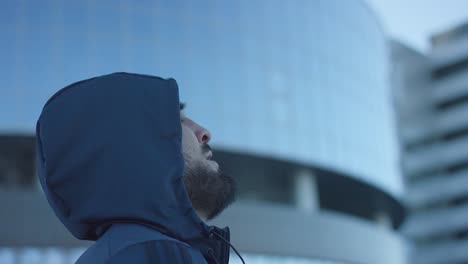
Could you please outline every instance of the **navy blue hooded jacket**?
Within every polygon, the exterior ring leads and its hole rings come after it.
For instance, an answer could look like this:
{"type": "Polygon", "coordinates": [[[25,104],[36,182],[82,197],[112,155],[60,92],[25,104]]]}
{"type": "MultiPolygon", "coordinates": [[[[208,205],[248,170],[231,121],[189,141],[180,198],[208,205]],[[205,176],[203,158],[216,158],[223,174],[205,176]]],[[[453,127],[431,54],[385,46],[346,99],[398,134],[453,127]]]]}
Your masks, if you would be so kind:
{"type": "Polygon", "coordinates": [[[48,201],[58,218],[77,239],[96,241],[78,260],[78,264],[157,263],[229,263],[229,228],[208,227],[197,215],[192,207],[183,183],[184,162],[181,150],[181,131],[178,86],[175,80],[143,75],[124,73],[115,73],[78,82],[64,88],[51,97],[44,106],[36,126],[38,176],[48,201]]]}

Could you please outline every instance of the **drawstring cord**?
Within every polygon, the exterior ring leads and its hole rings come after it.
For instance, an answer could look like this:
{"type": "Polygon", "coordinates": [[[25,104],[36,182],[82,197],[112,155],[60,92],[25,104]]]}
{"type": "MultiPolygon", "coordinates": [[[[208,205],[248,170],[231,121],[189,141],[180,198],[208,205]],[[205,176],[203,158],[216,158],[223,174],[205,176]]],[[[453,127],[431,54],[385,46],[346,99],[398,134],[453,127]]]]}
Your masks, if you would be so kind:
{"type": "Polygon", "coordinates": [[[211,257],[216,263],[214,264],[219,264],[218,260],[217,259],[214,254],[213,250],[210,249],[208,252],[211,257]]]}
{"type": "Polygon", "coordinates": [[[215,232],[211,231],[210,233],[215,235],[217,236],[230,246],[235,252],[237,255],[241,260],[243,264],[245,264],[245,262],[241,255],[239,253],[233,245],[228,241],[220,235],[215,232]]]}

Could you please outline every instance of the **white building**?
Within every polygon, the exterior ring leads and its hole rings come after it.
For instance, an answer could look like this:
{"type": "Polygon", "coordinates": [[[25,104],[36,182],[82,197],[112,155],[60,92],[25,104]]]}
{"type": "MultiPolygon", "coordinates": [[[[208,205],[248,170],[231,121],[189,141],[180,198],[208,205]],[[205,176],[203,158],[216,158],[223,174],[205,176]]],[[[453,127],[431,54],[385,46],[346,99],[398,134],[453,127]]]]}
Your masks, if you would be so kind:
{"type": "Polygon", "coordinates": [[[432,49],[428,55],[422,54],[400,44],[394,43],[395,76],[396,102],[399,117],[403,167],[408,189],[406,200],[412,212],[404,226],[404,231],[414,242],[414,249],[412,253],[412,263],[420,264],[443,263],[463,263],[468,261],[467,249],[468,241],[468,166],[468,23],[449,31],[435,35],[432,39],[432,49]]]}

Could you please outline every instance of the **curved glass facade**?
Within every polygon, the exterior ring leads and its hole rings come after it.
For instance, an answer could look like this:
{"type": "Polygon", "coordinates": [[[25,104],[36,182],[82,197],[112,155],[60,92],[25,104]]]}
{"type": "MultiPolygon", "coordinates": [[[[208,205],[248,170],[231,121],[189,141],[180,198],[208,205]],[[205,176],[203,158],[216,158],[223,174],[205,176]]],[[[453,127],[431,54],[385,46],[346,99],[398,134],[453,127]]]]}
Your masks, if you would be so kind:
{"type": "Polygon", "coordinates": [[[43,104],[58,89],[74,81],[115,71],[127,71],[177,78],[181,91],[181,98],[188,102],[187,114],[212,130],[214,146],[225,149],[299,161],[308,165],[324,167],[353,176],[398,195],[402,189],[398,169],[397,155],[388,85],[388,64],[386,40],[373,14],[359,1],[322,0],[318,1],[205,1],[122,2],[113,6],[109,1],[64,3],[53,1],[23,4],[10,2],[0,12],[0,26],[4,39],[12,40],[0,44],[0,53],[4,62],[0,68],[4,75],[0,80],[2,95],[0,99],[0,132],[33,133],[36,119],[43,104]]]}

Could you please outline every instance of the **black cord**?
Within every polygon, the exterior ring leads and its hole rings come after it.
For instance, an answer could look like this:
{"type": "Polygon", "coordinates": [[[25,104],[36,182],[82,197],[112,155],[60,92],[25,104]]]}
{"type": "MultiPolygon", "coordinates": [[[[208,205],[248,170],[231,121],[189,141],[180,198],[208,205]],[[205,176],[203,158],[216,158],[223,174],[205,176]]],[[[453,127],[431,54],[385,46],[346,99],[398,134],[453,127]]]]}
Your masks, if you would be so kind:
{"type": "Polygon", "coordinates": [[[235,252],[241,260],[243,264],[245,264],[245,262],[241,255],[239,253],[232,244],[220,235],[215,232],[211,232],[211,233],[216,235],[229,245],[235,252]]]}

